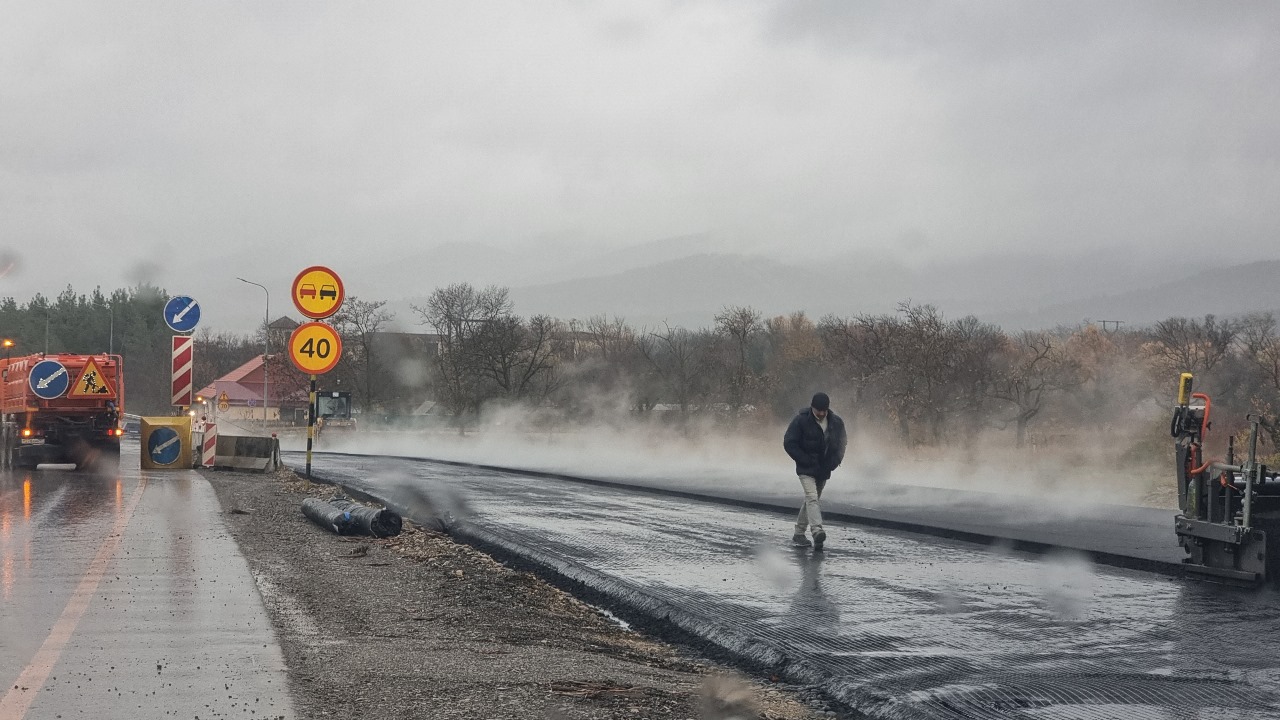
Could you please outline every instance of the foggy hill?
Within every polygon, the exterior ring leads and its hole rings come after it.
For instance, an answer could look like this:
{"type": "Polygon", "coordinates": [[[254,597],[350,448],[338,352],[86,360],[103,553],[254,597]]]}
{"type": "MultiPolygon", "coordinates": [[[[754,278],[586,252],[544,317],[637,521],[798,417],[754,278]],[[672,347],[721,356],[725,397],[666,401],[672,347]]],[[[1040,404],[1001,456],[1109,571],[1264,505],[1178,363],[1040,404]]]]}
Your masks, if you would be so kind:
{"type": "Polygon", "coordinates": [[[448,282],[495,283],[509,287],[518,315],[548,314],[565,319],[604,315],[622,317],[632,324],[654,326],[664,322],[692,328],[710,327],[715,313],[727,305],[750,305],[768,317],[803,310],[815,320],[830,312],[841,316],[892,312],[900,301],[936,304],[949,319],[971,314],[1011,331],[1107,318],[1141,326],[1174,315],[1201,316],[1209,312],[1223,316],[1280,308],[1280,261],[1262,261],[1232,268],[1203,267],[1191,273],[1174,257],[1159,261],[1092,254],[1049,256],[1028,253],[978,256],[958,261],[939,260],[914,268],[898,261],[853,253],[827,258],[783,262],[760,255],[704,252],[673,257],[683,249],[699,250],[715,244],[697,234],[598,253],[579,246],[528,258],[484,247],[431,249],[432,271],[426,274],[411,261],[383,271],[381,287],[392,287],[395,272],[416,272],[424,282],[409,286],[409,297],[390,302],[401,327],[416,325],[419,317],[408,309],[409,303],[422,303],[429,291],[448,282]]]}
{"type": "Polygon", "coordinates": [[[830,274],[815,275],[812,271],[756,256],[724,254],[700,254],[621,272],[540,285],[513,288],[511,294],[519,314],[544,313],[563,318],[583,318],[599,314],[622,317],[634,325],[656,325],[664,322],[692,328],[711,326],[715,313],[727,305],[749,305],[770,316],[806,308],[815,317],[825,312],[855,313],[861,310],[850,294],[828,292],[834,280],[830,274]]]}
{"type": "Polygon", "coordinates": [[[605,274],[615,274],[681,259],[691,255],[712,253],[715,246],[708,234],[692,234],[660,239],[603,251],[587,248],[575,248],[553,253],[541,253],[554,259],[556,263],[554,267],[530,273],[526,267],[526,273],[520,285],[546,285],[605,274]]]}
{"type": "MultiPolygon", "coordinates": [[[[1177,290],[1183,283],[1161,282],[1175,274],[1152,263],[1102,262],[1097,257],[987,256],[911,269],[893,261],[850,256],[823,263],[789,264],[754,255],[700,254],[631,270],[547,284],[513,288],[512,297],[520,314],[544,313],[566,318],[603,313],[623,317],[634,324],[655,324],[664,320],[691,327],[709,327],[716,312],[726,305],[749,305],[769,316],[805,310],[814,320],[830,312],[841,316],[890,312],[902,301],[934,304],[950,319],[972,314],[1010,330],[1080,323],[1084,319],[1118,319],[1141,324],[1168,317],[1169,297],[1178,297],[1181,315],[1234,314],[1280,307],[1273,296],[1214,291],[1214,300],[1177,290]],[[1122,294],[1106,292],[1117,287],[1134,288],[1122,294]],[[1201,306],[1221,309],[1197,310],[1201,306]]],[[[1248,282],[1259,286],[1264,276],[1278,277],[1277,261],[1249,266],[1249,271],[1211,268],[1200,271],[1218,277],[1256,278],[1248,282]]]]}
{"type": "Polygon", "coordinates": [[[994,314],[989,319],[1006,327],[1031,327],[1046,328],[1061,324],[1075,324],[1085,320],[1116,319],[1134,326],[1143,326],[1174,316],[1199,317],[1209,314],[1225,317],[1237,316],[1251,312],[1280,312],[1280,260],[1269,260],[1222,268],[1205,268],[1172,281],[1056,305],[1031,312],[994,314]]]}

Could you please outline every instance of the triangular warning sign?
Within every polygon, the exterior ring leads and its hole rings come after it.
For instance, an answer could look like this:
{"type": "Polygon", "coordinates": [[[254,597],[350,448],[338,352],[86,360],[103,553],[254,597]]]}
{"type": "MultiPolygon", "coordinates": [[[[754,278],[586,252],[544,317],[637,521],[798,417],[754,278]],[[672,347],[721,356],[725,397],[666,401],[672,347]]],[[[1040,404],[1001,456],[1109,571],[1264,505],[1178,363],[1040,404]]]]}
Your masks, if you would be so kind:
{"type": "Polygon", "coordinates": [[[76,398],[88,398],[115,399],[115,391],[109,379],[101,371],[93,359],[89,358],[79,377],[69,390],[66,396],[76,398]]]}

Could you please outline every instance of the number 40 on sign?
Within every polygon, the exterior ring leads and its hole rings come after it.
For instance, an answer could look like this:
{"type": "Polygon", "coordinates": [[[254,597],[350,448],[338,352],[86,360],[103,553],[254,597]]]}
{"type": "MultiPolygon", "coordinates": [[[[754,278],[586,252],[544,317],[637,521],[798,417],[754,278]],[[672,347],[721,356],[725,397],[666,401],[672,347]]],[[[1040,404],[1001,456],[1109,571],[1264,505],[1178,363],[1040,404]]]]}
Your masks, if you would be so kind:
{"type": "Polygon", "coordinates": [[[296,367],[303,372],[314,375],[324,374],[333,369],[340,358],[342,351],[342,340],[332,326],[319,322],[310,322],[298,326],[293,332],[289,341],[290,358],[296,367]]]}

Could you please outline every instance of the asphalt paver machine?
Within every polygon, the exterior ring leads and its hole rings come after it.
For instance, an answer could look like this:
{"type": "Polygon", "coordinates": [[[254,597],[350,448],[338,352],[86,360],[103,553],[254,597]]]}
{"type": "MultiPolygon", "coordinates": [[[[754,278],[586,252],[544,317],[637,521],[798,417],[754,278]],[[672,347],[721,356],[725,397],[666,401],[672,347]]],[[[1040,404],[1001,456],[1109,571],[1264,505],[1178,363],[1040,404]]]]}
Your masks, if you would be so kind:
{"type": "Polygon", "coordinates": [[[1178,400],[1171,423],[1171,434],[1174,438],[1180,514],[1175,517],[1175,531],[1188,556],[1184,561],[1189,572],[1204,578],[1235,585],[1255,585],[1280,581],[1280,476],[1258,460],[1259,432],[1274,421],[1255,414],[1248,415],[1249,431],[1244,459],[1238,458],[1233,435],[1229,437],[1224,459],[1206,459],[1204,449],[1205,436],[1210,430],[1211,401],[1208,395],[1192,392],[1193,375],[1183,372],[1179,383],[1178,400]]]}

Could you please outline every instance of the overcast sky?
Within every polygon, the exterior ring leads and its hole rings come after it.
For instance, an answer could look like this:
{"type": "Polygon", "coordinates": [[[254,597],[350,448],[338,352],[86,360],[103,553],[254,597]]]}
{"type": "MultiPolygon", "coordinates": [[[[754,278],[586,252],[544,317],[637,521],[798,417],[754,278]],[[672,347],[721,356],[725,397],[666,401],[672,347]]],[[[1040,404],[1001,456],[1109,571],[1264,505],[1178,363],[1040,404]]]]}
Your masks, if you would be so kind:
{"type": "MultiPolygon", "coordinates": [[[[237,274],[271,286],[274,306],[286,310],[288,281],[306,265],[395,265],[436,244],[477,242],[504,248],[611,248],[684,234],[706,234],[728,249],[797,257],[861,250],[913,262],[985,253],[1123,249],[1125,261],[1182,251],[1248,260],[1280,257],[1280,4],[1269,2],[882,2],[828,1],[584,2],[75,2],[0,0],[0,268],[18,261],[0,280],[0,296],[120,287],[144,279],[200,300],[209,322],[233,327],[261,314],[262,291],[236,282],[237,274]]],[[[431,289],[379,286],[365,274],[347,292],[371,298],[410,295],[431,289]]]]}

